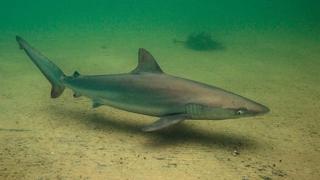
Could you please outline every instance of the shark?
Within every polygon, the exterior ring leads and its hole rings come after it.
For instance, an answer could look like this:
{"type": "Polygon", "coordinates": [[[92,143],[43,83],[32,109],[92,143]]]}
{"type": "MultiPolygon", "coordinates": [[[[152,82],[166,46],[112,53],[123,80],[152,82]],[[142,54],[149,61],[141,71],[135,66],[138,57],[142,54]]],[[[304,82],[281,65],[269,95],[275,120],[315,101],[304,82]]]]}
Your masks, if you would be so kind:
{"type": "Polygon", "coordinates": [[[216,120],[231,119],[261,115],[270,111],[269,108],[257,102],[231,92],[211,85],[167,74],[161,68],[153,56],[147,50],[140,48],[138,52],[138,64],[130,73],[99,75],[83,75],[76,71],[70,76],[65,75],[61,69],[22,38],[18,36],[15,36],[20,48],[24,50],[27,55],[51,84],[51,98],[58,98],[67,87],[74,92],[74,98],[82,96],[92,99],[93,103],[92,107],[95,108],[105,105],[110,106],[127,111],[146,115],[160,117],[156,121],[142,128],[143,131],[150,132],[161,130],[179,123],[185,120],[216,120]]]}

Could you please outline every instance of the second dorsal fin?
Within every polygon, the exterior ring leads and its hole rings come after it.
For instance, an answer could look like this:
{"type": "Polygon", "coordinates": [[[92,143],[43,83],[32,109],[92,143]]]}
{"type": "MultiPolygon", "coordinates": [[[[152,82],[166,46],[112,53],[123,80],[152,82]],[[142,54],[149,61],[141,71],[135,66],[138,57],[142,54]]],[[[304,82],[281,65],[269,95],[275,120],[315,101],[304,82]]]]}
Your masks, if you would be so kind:
{"type": "Polygon", "coordinates": [[[137,67],[130,73],[136,74],[143,73],[143,72],[154,73],[163,73],[163,72],[158,64],[151,54],[146,50],[142,48],[140,48],[139,51],[139,56],[138,63],[137,67]]]}
{"type": "Polygon", "coordinates": [[[74,71],[73,76],[75,78],[79,77],[80,75],[81,74],[77,71],[74,71]]]}

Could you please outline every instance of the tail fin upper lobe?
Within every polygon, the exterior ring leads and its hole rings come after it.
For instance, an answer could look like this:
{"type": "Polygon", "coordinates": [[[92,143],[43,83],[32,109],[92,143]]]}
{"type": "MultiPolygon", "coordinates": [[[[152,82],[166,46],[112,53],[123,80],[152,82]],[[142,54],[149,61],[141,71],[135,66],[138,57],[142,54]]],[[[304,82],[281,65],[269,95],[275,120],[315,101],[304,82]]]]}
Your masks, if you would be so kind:
{"type": "Polygon", "coordinates": [[[51,83],[52,87],[51,92],[51,96],[52,98],[56,98],[60,96],[63,92],[65,88],[65,87],[62,82],[63,77],[65,77],[64,73],[60,69],[60,68],[53,63],[46,57],[44,56],[28,44],[25,40],[18,36],[16,36],[16,39],[21,49],[23,49],[30,58],[32,61],[39,69],[42,73],[48,80],[51,83]]]}

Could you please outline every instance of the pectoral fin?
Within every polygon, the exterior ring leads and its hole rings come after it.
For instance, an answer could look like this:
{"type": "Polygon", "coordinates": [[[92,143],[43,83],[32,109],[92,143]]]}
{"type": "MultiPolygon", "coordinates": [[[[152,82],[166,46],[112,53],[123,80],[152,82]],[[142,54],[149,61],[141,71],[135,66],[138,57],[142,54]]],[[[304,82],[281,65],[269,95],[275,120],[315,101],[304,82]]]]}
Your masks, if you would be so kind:
{"type": "Polygon", "coordinates": [[[149,125],[144,127],[142,130],[146,132],[151,132],[163,129],[164,128],[177,124],[180,122],[184,121],[186,118],[186,116],[182,114],[178,114],[180,115],[176,115],[161,117],[160,119],[153,123],[149,125]]]}

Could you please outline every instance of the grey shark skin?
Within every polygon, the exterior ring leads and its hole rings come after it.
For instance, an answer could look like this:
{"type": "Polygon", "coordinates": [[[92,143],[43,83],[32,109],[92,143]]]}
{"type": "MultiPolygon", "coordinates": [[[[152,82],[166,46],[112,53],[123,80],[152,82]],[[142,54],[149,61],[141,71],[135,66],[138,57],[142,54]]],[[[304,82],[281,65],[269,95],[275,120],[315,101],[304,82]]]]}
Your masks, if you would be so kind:
{"type": "Polygon", "coordinates": [[[107,75],[94,75],[88,76],[82,75],[76,71],[72,76],[67,76],[54,64],[47,58],[34,49],[24,40],[17,35],[16,39],[20,46],[49,81],[52,84],[51,97],[56,98],[60,96],[65,88],[68,87],[74,91],[74,97],[85,96],[93,100],[93,108],[103,105],[107,105],[128,111],[154,116],[160,117],[160,119],[150,125],[143,128],[144,131],[156,131],[178,123],[187,119],[209,119],[213,120],[230,119],[260,115],[266,113],[270,110],[265,106],[241,96],[216,87],[198,82],[169,75],[163,72],[158,64],[149,52],[141,48],[139,50],[139,58],[137,67],[130,73],[107,75]]]}

